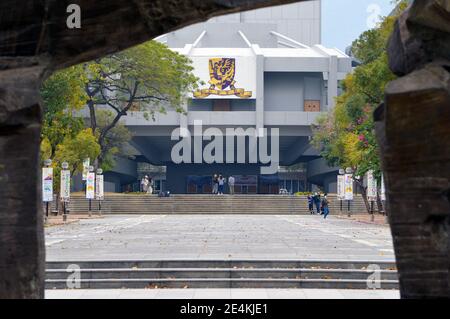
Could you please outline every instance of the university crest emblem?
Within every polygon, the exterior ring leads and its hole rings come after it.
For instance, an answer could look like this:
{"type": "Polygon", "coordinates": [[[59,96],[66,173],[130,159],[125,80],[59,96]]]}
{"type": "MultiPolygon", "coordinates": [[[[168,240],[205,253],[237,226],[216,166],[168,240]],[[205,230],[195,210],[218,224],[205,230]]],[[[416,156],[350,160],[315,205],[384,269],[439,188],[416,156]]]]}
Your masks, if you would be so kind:
{"type": "Polygon", "coordinates": [[[241,98],[249,98],[252,96],[252,92],[243,90],[245,89],[235,88],[234,84],[236,83],[234,80],[236,68],[235,58],[210,58],[209,61],[209,70],[210,78],[209,83],[211,88],[198,90],[194,92],[194,98],[204,98],[210,95],[217,95],[224,96],[233,95],[237,96],[241,98]],[[229,88],[229,90],[225,89],[229,88]]]}

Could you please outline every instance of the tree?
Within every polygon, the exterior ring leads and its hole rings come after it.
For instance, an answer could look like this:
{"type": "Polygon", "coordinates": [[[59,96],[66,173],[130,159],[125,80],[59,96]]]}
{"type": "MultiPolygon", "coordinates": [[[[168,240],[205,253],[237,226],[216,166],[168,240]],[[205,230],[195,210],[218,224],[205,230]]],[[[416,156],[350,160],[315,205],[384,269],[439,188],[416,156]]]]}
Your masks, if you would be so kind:
{"type": "Polygon", "coordinates": [[[182,105],[187,97],[187,93],[196,88],[198,80],[192,73],[193,69],[188,58],[169,49],[163,44],[154,41],[150,41],[143,44],[84,65],[87,79],[84,88],[86,94],[90,117],[90,126],[93,133],[97,136],[101,151],[97,164],[101,167],[106,160],[106,167],[111,167],[111,158],[116,148],[110,146],[112,140],[111,136],[115,135],[113,130],[119,123],[121,119],[129,110],[138,110],[143,111],[146,118],[153,117],[156,111],[164,113],[167,107],[172,107],[179,112],[184,112],[182,105]],[[105,108],[110,110],[112,115],[108,123],[99,123],[98,114],[99,108],[105,108]]]}
{"type": "Polygon", "coordinates": [[[68,137],[75,137],[84,127],[83,119],[79,117],[74,117],[74,112],[78,111],[85,105],[87,97],[83,89],[84,80],[83,69],[79,66],[74,66],[55,73],[44,82],[40,91],[43,102],[43,124],[41,136],[41,147],[43,142],[47,148],[45,152],[41,152],[41,157],[45,154],[44,160],[48,158],[52,158],[55,154],[57,146],[61,143],[68,137]]]}
{"type": "Polygon", "coordinates": [[[379,154],[379,149],[375,137],[374,124],[372,115],[374,110],[384,100],[384,89],[387,83],[396,78],[389,68],[386,51],[388,39],[393,30],[395,21],[398,16],[406,7],[406,1],[398,1],[398,5],[394,15],[384,17],[378,27],[363,33],[352,45],[351,52],[363,63],[342,81],[343,94],[336,98],[336,107],[328,113],[319,117],[313,127],[313,144],[331,166],[350,167],[354,170],[354,179],[361,190],[368,212],[370,210],[366,194],[367,188],[363,184],[363,177],[369,170],[373,170],[376,178],[380,181],[381,176],[379,154]]]}

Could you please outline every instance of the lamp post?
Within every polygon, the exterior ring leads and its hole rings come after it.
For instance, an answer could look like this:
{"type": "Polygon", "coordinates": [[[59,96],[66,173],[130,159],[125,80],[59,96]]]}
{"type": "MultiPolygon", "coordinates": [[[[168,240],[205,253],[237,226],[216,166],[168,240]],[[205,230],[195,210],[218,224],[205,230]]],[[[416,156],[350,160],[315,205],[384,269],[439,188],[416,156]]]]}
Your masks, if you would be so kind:
{"type": "Polygon", "coordinates": [[[50,167],[52,163],[52,159],[48,159],[44,161],[44,166],[42,170],[42,182],[43,200],[46,204],[46,210],[44,222],[47,223],[49,215],[49,202],[53,202],[53,169],[50,167]]]}
{"type": "Polygon", "coordinates": [[[69,163],[65,161],[61,164],[62,169],[61,173],[60,190],[61,201],[63,206],[63,221],[66,222],[67,220],[67,202],[69,201],[70,197],[70,171],[68,171],[69,163]]]}
{"type": "Polygon", "coordinates": [[[100,215],[102,214],[101,210],[102,208],[101,206],[104,195],[104,176],[102,175],[103,171],[101,168],[98,168],[96,172],[96,189],[95,187],[96,193],[96,198],[98,201],[98,210],[100,215]]]}
{"type": "Polygon", "coordinates": [[[89,203],[88,213],[90,218],[92,215],[92,211],[91,213],[92,207],[92,201],[95,197],[95,178],[94,167],[90,165],[88,169],[89,173],[87,174],[86,187],[86,198],[88,199],[89,203]]]}

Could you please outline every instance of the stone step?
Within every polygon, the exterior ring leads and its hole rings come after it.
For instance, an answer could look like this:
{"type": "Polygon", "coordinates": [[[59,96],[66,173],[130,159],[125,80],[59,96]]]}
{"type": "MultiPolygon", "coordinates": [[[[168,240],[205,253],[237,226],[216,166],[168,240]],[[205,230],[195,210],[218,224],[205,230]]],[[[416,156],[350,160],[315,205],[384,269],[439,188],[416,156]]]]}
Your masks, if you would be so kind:
{"type": "MultiPolygon", "coordinates": [[[[347,269],[274,269],[270,268],[250,269],[244,269],[222,268],[218,269],[206,268],[168,268],[164,269],[156,268],[144,268],[140,269],[132,268],[125,268],[113,269],[81,269],[80,274],[82,279],[163,279],[186,278],[250,278],[254,279],[258,278],[279,279],[366,279],[374,271],[347,269]]],[[[54,279],[65,280],[71,272],[67,273],[66,269],[50,269],[46,271],[46,279],[54,279]]],[[[381,280],[398,280],[396,270],[380,270],[379,274],[381,280]]]]}
{"type": "MultiPolygon", "coordinates": [[[[160,288],[267,288],[297,288],[320,289],[369,289],[367,280],[333,279],[273,279],[247,278],[243,279],[239,278],[188,278],[166,279],[146,279],[138,278],[136,279],[80,279],[78,288],[83,289],[118,289],[125,288],[129,289],[160,288]]],[[[66,280],[55,280],[47,279],[45,285],[47,289],[67,289],[68,287],[66,280]]],[[[380,289],[398,289],[398,280],[382,280],[378,282],[380,289]]]]}

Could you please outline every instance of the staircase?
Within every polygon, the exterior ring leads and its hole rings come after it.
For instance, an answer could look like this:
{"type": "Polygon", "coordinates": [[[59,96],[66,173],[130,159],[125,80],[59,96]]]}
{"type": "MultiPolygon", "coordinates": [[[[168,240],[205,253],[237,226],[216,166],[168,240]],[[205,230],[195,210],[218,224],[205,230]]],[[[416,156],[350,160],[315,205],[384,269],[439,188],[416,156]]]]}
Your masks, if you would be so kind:
{"type": "MultiPolygon", "coordinates": [[[[309,214],[307,200],[306,196],[274,195],[236,195],[232,196],[226,195],[221,196],[211,195],[172,195],[166,198],[160,198],[155,195],[115,194],[107,194],[102,204],[102,213],[117,214],[309,214]]],[[[69,207],[71,213],[83,214],[88,212],[88,202],[82,194],[72,195],[69,207]]],[[[355,200],[351,204],[351,212],[356,213],[366,212],[363,200],[361,196],[355,196],[355,200]]],[[[336,195],[332,194],[328,196],[330,209],[330,214],[336,214],[340,212],[340,202],[336,199],[336,195]]],[[[92,200],[92,212],[98,211],[98,201],[92,200]]],[[[347,202],[344,202],[342,214],[347,212],[347,202]]]]}
{"type": "Polygon", "coordinates": [[[378,288],[385,289],[398,289],[397,273],[394,262],[342,261],[309,261],[287,260],[192,260],[149,260],[147,261],[94,261],[72,262],[47,262],[46,279],[46,289],[65,289],[74,287],[67,285],[67,281],[71,283],[78,282],[77,288],[88,289],[151,288],[313,288],[336,289],[369,289],[367,283],[368,277],[374,274],[374,270],[368,270],[369,265],[376,264],[380,267],[377,271],[379,282],[378,288]],[[74,264],[80,267],[79,277],[74,276],[74,264]],[[79,278],[77,282],[72,278],[79,278]]]}

